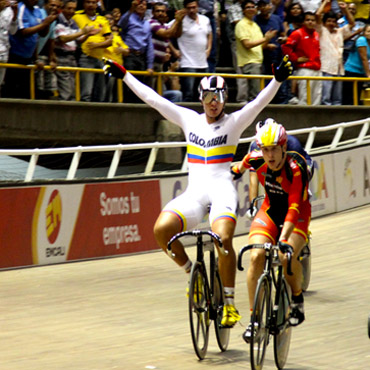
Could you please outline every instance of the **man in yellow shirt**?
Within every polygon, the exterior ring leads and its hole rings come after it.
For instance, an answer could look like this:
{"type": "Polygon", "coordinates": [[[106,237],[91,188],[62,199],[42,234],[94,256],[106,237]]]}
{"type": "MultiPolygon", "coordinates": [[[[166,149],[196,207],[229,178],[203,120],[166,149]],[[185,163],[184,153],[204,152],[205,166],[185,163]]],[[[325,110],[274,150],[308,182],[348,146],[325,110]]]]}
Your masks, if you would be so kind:
{"type": "Polygon", "coordinates": [[[369,18],[370,7],[370,3],[368,1],[358,0],[345,0],[345,3],[347,3],[347,5],[352,4],[352,3],[356,5],[357,10],[355,14],[355,20],[357,21],[361,21],[367,23],[369,18]]]}
{"type": "MultiPolygon", "coordinates": [[[[113,14],[108,13],[104,16],[108,21],[111,28],[113,38],[112,41],[112,46],[104,49],[104,53],[103,58],[114,61],[121,65],[124,65],[124,58],[128,56],[130,52],[130,49],[120,36],[118,26],[114,24],[113,14]]],[[[105,102],[110,102],[117,101],[115,91],[116,93],[116,80],[108,77],[106,80],[105,102]]]]}
{"type": "MultiPolygon", "coordinates": [[[[104,65],[102,59],[104,54],[104,50],[112,45],[112,35],[108,20],[96,12],[98,5],[98,0],[84,0],[83,5],[84,10],[77,11],[73,18],[81,30],[82,29],[87,26],[92,26],[96,29],[101,30],[96,34],[89,37],[82,45],[82,53],[79,59],[79,66],[83,68],[90,68],[101,69],[104,65]]],[[[103,75],[98,73],[81,73],[81,101],[96,101],[100,102],[104,101],[105,93],[105,80],[103,75]]]]}
{"type": "MultiPolygon", "coordinates": [[[[257,9],[254,0],[244,0],[241,5],[244,17],[236,24],[235,30],[236,46],[237,64],[242,70],[243,74],[256,75],[262,75],[263,50],[263,45],[268,43],[276,34],[276,30],[270,30],[263,34],[259,26],[253,20],[257,13],[257,9]]],[[[247,98],[248,101],[252,101],[258,94],[260,90],[260,83],[259,79],[248,79],[247,98]]]]}

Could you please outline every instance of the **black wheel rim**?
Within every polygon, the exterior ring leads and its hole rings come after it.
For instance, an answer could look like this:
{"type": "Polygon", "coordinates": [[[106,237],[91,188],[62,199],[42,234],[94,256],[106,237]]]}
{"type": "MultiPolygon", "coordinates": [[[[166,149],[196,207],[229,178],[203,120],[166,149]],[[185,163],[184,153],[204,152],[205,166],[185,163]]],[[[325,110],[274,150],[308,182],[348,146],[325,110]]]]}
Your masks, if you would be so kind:
{"type": "Polygon", "coordinates": [[[207,351],[209,334],[210,318],[210,301],[206,283],[201,265],[195,265],[192,270],[189,289],[189,317],[193,347],[199,359],[204,359],[207,351]]]}
{"type": "Polygon", "coordinates": [[[270,314],[271,307],[270,302],[270,290],[267,277],[263,275],[260,279],[257,286],[252,317],[252,334],[250,344],[250,350],[251,366],[252,370],[262,370],[267,345],[269,338],[268,318],[270,314]],[[259,327],[254,327],[256,322],[259,327]]]}
{"type": "Polygon", "coordinates": [[[230,332],[230,328],[221,327],[221,323],[223,315],[223,306],[224,298],[223,289],[220,277],[217,270],[214,283],[214,296],[213,298],[215,314],[215,321],[214,321],[216,337],[218,345],[221,351],[225,351],[228,347],[230,332]]]}
{"type": "Polygon", "coordinates": [[[289,291],[285,280],[282,280],[282,285],[279,302],[279,307],[278,311],[277,320],[278,333],[274,335],[274,353],[275,363],[278,369],[283,369],[286,363],[288,356],[290,345],[292,329],[289,325],[288,321],[290,312],[289,291]]]}

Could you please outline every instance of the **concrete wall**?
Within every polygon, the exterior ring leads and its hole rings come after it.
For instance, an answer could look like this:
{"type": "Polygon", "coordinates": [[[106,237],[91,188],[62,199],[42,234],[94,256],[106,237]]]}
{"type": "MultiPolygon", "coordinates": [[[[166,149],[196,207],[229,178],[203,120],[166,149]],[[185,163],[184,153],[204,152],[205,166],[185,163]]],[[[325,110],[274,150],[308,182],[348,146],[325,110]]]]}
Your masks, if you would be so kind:
{"type": "MultiPolygon", "coordinates": [[[[24,148],[84,145],[150,142],[163,139],[163,132],[157,137],[158,124],[164,118],[153,109],[146,105],[138,104],[126,104],[32,101],[5,99],[0,99],[0,147],[5,148],[25,147],[24,148]]],[[[370,117],[370,106],[306,107],[279,105],[270,105],[261,112],[256,120],[272,117],[284,124],[288,129],[327,125],[370,117]]],[[[202,112],[201,104],[196,103],[185,103],[183,105],[202,112]]],[[[241,108],[241,105],[229,103],[226,110],[229,113],[241,108]]],[[[244,132],[243,137],[253,136],[255,127],[250,127],[244,132]]],[[[344,133],[348,136],[358,136],[358,128],[344,133]]],[[[330,133],[326,139],[330,140],[330,133]]]]}

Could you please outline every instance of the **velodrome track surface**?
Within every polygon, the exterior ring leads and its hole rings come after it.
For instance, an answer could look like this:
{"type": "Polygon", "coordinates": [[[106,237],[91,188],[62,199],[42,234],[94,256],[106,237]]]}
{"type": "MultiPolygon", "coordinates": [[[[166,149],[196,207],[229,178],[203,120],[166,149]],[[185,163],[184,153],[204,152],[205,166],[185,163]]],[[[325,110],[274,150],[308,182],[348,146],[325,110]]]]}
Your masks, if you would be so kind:
{"type": "MultiPolygon", "coordinates": [[[[190,337],[185,289],[187,278],[161,251],[116,258],[0,272],[0,369],[50,370],[55,369],[159,369],[164,370],[181,369],[249,369],[249,349],[240,337],[249,319],[245,279],[245,272],[237,272],[237,306],[243,316],[241,323],[232,330],[228,352],[219,353],[212,327],[207,358],[200,363],[194,354],[190,337]]],[[[311,284],[306,295],[306,322],[293,330],[291,347],[286,368],[300,370],[322,369],[327,370],[364,370],[370,368],[370,340],[367,336],[367,318],[370,313],[370,205],[357,209],[313,220],[311,226],[313,237],[313,260],[311,284]]],[[[264,369],[274,369],[272,345],[270,341],[264,369]]],[[[235,250],[247,243],[247,237],[236,237],[235,250]]],[[[192,256],[194,247],[188,250],[192,256]]]]}

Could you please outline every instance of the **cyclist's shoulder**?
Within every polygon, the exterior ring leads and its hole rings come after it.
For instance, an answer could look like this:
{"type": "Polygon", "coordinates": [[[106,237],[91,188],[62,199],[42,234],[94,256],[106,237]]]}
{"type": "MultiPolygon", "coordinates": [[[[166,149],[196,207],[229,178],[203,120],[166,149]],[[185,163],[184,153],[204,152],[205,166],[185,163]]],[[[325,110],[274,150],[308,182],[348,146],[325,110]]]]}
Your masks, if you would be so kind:
{"type": "Polygon", "coordinates": [[[287,135],[287,149],[290,150],[294,150],[296,151],[303,150],[301,143],[298,138],[292,135],[287,135]]]}
{"type": "Polygon", "coordinates": [[[256,170],[260,168],[265,164],[265,161],[263,157],[262,152],[260,149],[256,149],[246,154],[243,160],[244,163],[249,164],[249,166],[255,169],[256,170]]]}
{"type": "Polygon", "coordinates": [[[291,175],[287,176],[292,178],[297,176],[302,179],[303,183],[308,183],[309,179],[308,175],[310,171],[306,161],[304,157],[302,157],[299,153],[295,152],[288,152],[287,154],[287,158],[286,162],[289,169],[288,171],[291,175]]]}
{"type": "Polygon", "coordinates": [[[298,138],[292,135],[288,135],[287,144],[287,151],[293,151],[297,152],[306,158],[310,158],[310,157],[303,147],[301,143],[298,138]]]}
{"type": "Polygon", "coordinates": [[[256,140],[252,141],[254,142],[251,142],[249,149],[249,152],[251,152],[255,150],[256,150],[260,149],[258,148],[256,140]]]}
{"type": "Polygon", "coordinates": [[[298,164],[300,165],[307,166],[307,164],[305,158],[299,152],[295,151],[289,151],[288,149],[287,154],[287,159],[291,166],[294,166],[294,164],[298,164]]]}
{"type": "Polygon", "coordinates": [[[263,154],[260,148],[257,147],[248,154],[251,157],[249,158],[258,159],[262,159],[263,161],[263,154]]]}

